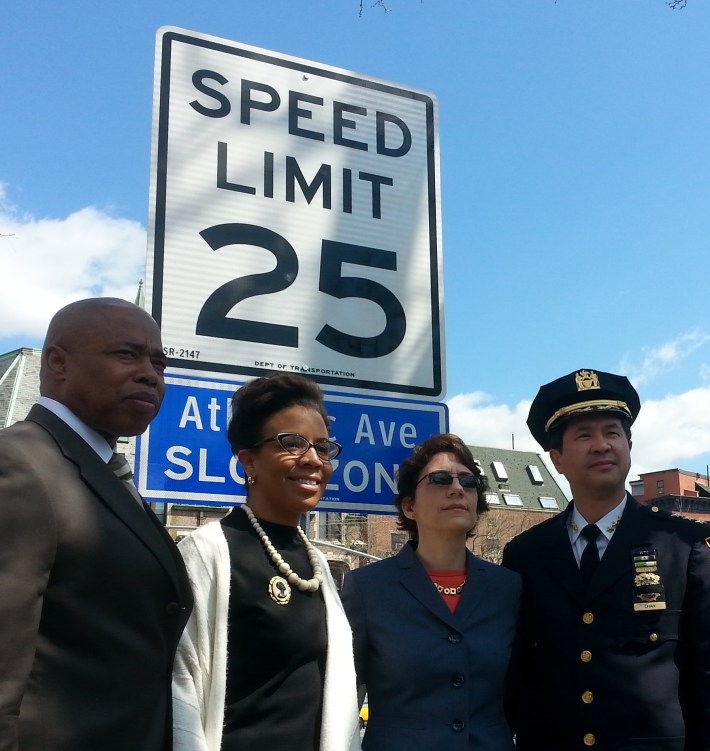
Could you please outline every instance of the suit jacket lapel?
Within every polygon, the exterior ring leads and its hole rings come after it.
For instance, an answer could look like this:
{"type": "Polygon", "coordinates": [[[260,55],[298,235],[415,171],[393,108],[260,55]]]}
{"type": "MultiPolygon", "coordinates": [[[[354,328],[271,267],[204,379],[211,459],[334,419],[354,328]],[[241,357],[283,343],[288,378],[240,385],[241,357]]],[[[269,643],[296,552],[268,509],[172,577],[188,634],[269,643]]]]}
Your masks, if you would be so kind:
{"type": "Polygon", "coordinates": [[[479,610],[482,601],[488,593],[489,583],[486,568],[471,552],[467,550],[467,574],[466,583],[462,591],[460,600],[455,611],[455,621],[459,621],[459,624],[473,615],[479,610]]]}
{"type": "Polygon", "coordinates": [[[109,508],[147,547],[165,570],[178,592],[182,591],[174,557],[168,545],[175,545],[172,541],[165,540],[166,532],[160,533],[150,519],[149,514],[153,516],[152,511],[142,510],[127,488],[122,487],[122,481],[117,478],[89,445],[61,419],[40,405],[34,405],[26,419],[41,425],[53,437],[63,455],[78,467],[81,477],[94,492],[99,500],[109,508]]]}

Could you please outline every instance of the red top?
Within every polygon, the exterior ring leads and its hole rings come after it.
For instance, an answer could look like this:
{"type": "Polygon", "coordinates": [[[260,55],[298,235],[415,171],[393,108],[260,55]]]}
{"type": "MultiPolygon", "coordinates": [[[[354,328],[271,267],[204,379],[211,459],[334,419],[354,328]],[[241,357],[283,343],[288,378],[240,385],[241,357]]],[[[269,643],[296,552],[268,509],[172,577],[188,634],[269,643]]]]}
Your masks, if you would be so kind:
{"type": "Polygon", "coordinates": [[[466,580],[466,569],[451,571],[429,571],[430,578],[441,594],[445,602],[451,611],[454,612],[460,600],[460,589],[457,593],[458,588],[462,586],[466,580]]]}

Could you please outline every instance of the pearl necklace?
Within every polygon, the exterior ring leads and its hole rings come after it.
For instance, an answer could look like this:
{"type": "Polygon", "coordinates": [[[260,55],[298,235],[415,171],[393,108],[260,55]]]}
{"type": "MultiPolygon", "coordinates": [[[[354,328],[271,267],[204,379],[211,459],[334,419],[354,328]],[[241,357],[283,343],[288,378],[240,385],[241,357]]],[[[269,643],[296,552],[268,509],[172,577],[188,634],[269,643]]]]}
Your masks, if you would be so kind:
{"type": "MultiPolygon", "coordinates": [[[[306,549],[309,561],[313,570],[313,577],[306,581],[295,573],[275,548],[259,523],[250,507],[246,503],[242,507],[257,534],[274,564],[278,570],[289,584],[296,586],[299,590],[304,592],[308,591],[317,592],[323,581],[322,570],[315,547],[309,541],[300,526],[296,527],[297,532],[301,538],[306,549]]],[[[290,591],[286,597],[286,602],[290,599],[290,591]]],[[[279,602],[279,604],[285,604],[285,602],[279,602]]]]}
{"type": "Polygon", "coordinates": [[[460,595],[465,584],[466,580],[464,580],[459,586],[455,587],[444,587],[438,583],[434,582],[434,584],[439,593],[446,595],[460,595]]]}

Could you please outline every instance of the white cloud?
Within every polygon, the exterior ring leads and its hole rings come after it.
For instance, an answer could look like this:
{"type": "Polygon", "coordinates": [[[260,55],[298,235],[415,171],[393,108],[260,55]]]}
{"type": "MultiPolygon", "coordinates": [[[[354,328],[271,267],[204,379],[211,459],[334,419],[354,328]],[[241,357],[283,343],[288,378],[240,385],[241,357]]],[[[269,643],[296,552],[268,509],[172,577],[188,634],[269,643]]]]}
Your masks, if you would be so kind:
{"type": "Polygon", "coordinates": [[[637,387],[653,380],[664,372],[671,370],[679,366],[680,362],[686,358],[710,340],[710,334],[698,329],[694,329],[678,336],[676,339],[662,344],[656,347],[644,349],[641,363],[634,362],[634,358],[627,354],[623,359],[618,371],[626,374],[631,382],[637,387]]]}
{"type": "Polygon", "coordinates": [[[648,400],[643,403],[641,412],[633,428],[633,446],[632,456],[634,463],[632,471],[639,473],[674,468],[704,472],[710,452],[710,387],[699,387],[681,394],[674,395],[658,400],[648,400]]]}
{"type": "MultiPolygon", "coordinates": [[[[684,393],[668,396],[662,399],[645,401],[633,429],[632,465],[628,480],[636,480],[640,473],[676,468],[704,473],[706,466],[710,461],[710,387],[698,387],[684,393]]],[[[531,400],[523,400],[514,405],[496,404],[490,396],[481,392],[456,395],[448,400],[451,431],[460,435],[468,444],[509,449],[513,447],[511,436],[515,435],[515,449],[540,453],[545,458],[547,466],[551,468],[549,458],[531,436],[525,423],[531,400]]],[[[553,474],[565,492],[569,493],[569,485],[552,469],[553,474]]]]}
{"type": "Polygon", "coordinates": [[[144,275],[146,252],[146,230],[138,222],[114,218],[94,207],[87,207],[59,219],[46,218],[40,219],[21,213],[7,202],[4,188],[0,183],[0,266],[3,270],[3,304],[0,308],[0,337],[19,336],[42,338],[53,313],[69,302],[86,297],[115,296],[134,301],[139,281],[144,275]]]}
{"type": "Polygon", "coordinates": [[[565,493],[570,497],[569,486],[564,477],[557,473],[547,455],[531,435],[526,423],[527,417],[532,400],[522,400],[514,406],[494,404],[491,396],[483,392],[473,392],[454,396],[448,401],[451,431],[463,438],[467,444],[487,447],[511,449],[536,452],[542,457],[551,473],[565,493]]]}
{"type": "Polygon", "coordinates": [[[482,392],[473,392],[455,396],[448,400],[451,430],[462,437],[467,443],[475,445],[531,451],[539,451],[540,447],[531,436],[526,424],[527,415],[531,404],[531,400],[522,401],[514,406],[495,404],[491,396],[482,392]]]}

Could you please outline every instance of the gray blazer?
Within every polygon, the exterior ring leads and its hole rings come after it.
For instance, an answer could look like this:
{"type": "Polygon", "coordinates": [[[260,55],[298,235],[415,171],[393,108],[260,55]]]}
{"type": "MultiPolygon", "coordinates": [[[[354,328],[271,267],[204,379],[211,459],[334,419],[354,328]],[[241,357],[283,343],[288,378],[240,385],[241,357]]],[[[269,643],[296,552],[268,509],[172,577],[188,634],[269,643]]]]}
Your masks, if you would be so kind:
{"type": "Polygon", "coordinates": [[[26,420],[0,432],[0,751],[168,751],[171,747],[170,687],[172,663],[178,640],[191,608],[191,596],[185,570],[176,547],[152,512],[141,509],[129,491],[82,438],[51,412],[36,404],[26,420]]]}
{"type": "Polygon", "coordinates": [[[516,629],[521,587],[519,576],[467,553],[467,581],[456,610],[452,614],[417,557],[411,542],[396,556],[348,573],[341,596],[353,630],[358,681],[367,687],[370,720],[363,740],[363,751],[473,751],[513,751],[512,735],[503,713],[504,684],[516,629]]]}

